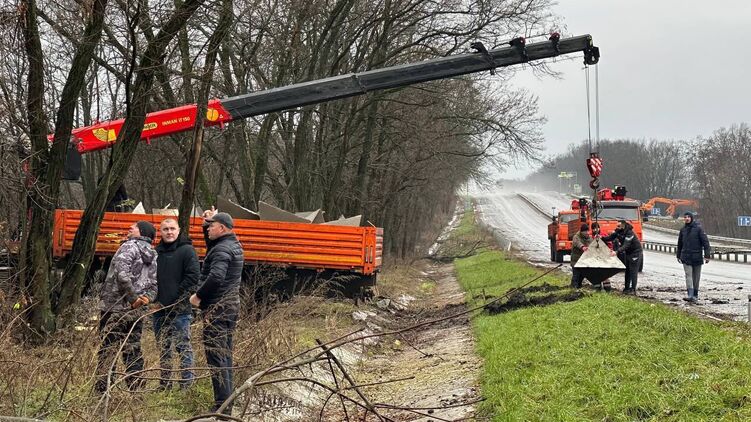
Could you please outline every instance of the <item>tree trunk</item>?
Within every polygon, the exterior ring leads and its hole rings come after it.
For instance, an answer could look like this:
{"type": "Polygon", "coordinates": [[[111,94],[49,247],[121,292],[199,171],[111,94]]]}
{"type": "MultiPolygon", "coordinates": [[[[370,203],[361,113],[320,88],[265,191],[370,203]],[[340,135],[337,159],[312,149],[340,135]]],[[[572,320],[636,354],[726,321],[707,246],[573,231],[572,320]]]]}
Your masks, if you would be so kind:
{"type": "Polygon", "coordinates": [[[266,173],[268,162],[269,145],[273,127],[276,119],[279,113],[273,113],[266,116],[263,121],[259,130],[256,157],[253,186],[253,206],[257,207],[258,203],[261,199],[266,173]]]}
{"type": "Polygon", "coordinates": [[[84,85],[85,75],[93,57],[94,50],[100,39],[107,0],[98,0],[93,3],[90,18],[72,61],[70,70],[63,89],[55,123],[55,132],[51,149],[49,147],[46,134],[48,129],[42,106],[44,94],[43,65],[44,60],[38,31],[36,4],[34,0],[27,0],[25,7],[25,20],[24,37],[29,66],[27,106],[32,146],[31,173],[34,185],[27,206],[29,222],[25,245],[24,285],[28,286],[31,299],[31,308],[28,313],[30,327],[38,340],[55,330],[55,319],[51,299],[52,289],[49,278],[51,270],[52,227],[54,211],[58,202],[60,182],[72,128],[76,101],[84,85]]]}
{"type": "Polygon", "coordinates": [[[177,8],[156,37],[148,44],[139,66],[135,82],[131,90],[132,94],[128,105],[126,118],[113,148],[110,164],[99,185],[93,200],[85,210],[75,237],[72,250],[63,277],[58,314],[79,301],[85,278],[94,255],[96,238],[106,205],[113,196],[126,175],[140,141],[154,78],[154,72],[164,61],[168,45],[180,29],[184,27],[197,8],[202,4],[204,0],[187,0],[177,8]]]}
{"type": "Polygon", "coordinates": [[[195,195],[195,184],[199,166],[201,151],[204,135],[204,123],[206,116],[207,105],[209,93],[212,83],[217,55],[222,41],[227,34],[232,22],[232,0],[223,0],[220,19],[216,29],[209,40],[204,72],[202,76],[192,143],[185,170],[185,178],[179,210],[179,226],[186,229],[182,232],[185,236],[189,235],[189,228],[195,195]]]}

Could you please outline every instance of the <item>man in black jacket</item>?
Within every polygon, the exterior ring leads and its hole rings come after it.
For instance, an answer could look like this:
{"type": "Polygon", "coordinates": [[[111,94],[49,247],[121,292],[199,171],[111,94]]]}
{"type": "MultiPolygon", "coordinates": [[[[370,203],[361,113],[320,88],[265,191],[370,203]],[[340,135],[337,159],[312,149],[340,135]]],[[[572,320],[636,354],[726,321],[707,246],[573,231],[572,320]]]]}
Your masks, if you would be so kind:
{"type": "Polygon", "coordinates": [[[680,231],[678,239],[676,253],[678,262],[683,264],[686,282],[687,292],[687,297],[683,299],[690,302],[698,301],[699,284],[700,280],[702,265],[709,262],[710,254],[710,245],[707,237],[702,227],[698,222],[694,221],[694,215],[690,212],[684,213],[684,226],[680,231]]]}
{"type": "Polygon", "coordinates": [[[190,239],[185,236],[180,236],[180,228],[175,218],[167,218],[160,223],[161,242],[156,246],[158,267],[157,276],[158,288],[156,308],[163,308],[153,314],[153,326],[155,335],[161,350],[160,357],[161,374],[160,383],[161,388],[168,389],[171,383],[172,353],[173,346],[180,358],[181,378],[180,388],[186,388],[191,385],[194,377],[190,369],[194,366],[190,334],[190,327],[192,319],[192,311],[188,299],[195,292],[200,270],[197,255],[190,239]]]}
{"type": "MultiPolygon", "coordinates": [[[[216,411],[231,395],[233,387],[232,380],[233,374],[232,365],[233,333],[236,326],[239,309],[239,289],[244,261],[242,246],[233,232],[234,222],[229,214],[216,212],[213,208],[204,212],[204,234],[206,239],[207,251],[200,277],[198,291],[190,297],[190,303],[202,309],[204,324],[203,339],[208,366],[213,368],[211,377],[215,403],[211,411],[216,411]]],[[[224,410],[224,414],[231,414],[232,403],[228,403],[224,410]]]]}
{"type": "Polygon", "coordinates": [[[638,280],[638,272],[643,253],[641,243],[633,230],[633,226],[625,220],[620,220],[617,229],[619,233],[618,239],[620,245],[615,252],[621,256],[626,267],[624,288],[623,292],[628,293],[635,294],[638,280]]]}
{"type": "MultiPolygon", "coordinates": [[[[619,222],[616,228],[610,235],[602,236],[601,239],[605,242],[609,244],[614,251],[617,251],[619,247],[623,244],[624,238],[624,232],[621,227],[621,223],[619,222]]],[[[623,254],[619,252],[618,257],[625,265],[623,254]]]]}

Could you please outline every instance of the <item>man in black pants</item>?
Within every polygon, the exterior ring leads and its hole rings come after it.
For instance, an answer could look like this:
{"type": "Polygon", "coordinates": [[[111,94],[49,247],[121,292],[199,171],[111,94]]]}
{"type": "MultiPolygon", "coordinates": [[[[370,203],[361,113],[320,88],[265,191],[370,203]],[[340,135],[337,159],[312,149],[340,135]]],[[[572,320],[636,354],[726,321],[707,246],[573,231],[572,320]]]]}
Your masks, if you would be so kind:
{"type": "MultiPolygon", "coordinates": [[[[207,251],[200,277],[198,291],[190,297],[191,304],[200,308],[203,312],[204,329],[203,340],[207,362],[212,369],[211,375],[214,398],[212,413],[218,410],[233,392],[233,372],[232,365],[233,333],[236,326],[239,309],[239,290],[244,260],[242,246],[232,230],[234,226],[232,217],[225,213],[218,213],[213,208],[204,212],[204,234],[206,239],[207,251]]],[[[232,404],[230,402],[222,412],[231,415],[232,404]]]]}
{"type": "Polygon", "coordinates": [[[634,232],[633,227],[626,220],[620,220],[618,227],[622,235],[622,242],[616,251],[618,254],[622,254],[626,268],[625,275],[625,280],[624,293],[628,293],[635,294],[637,285],[639,267],[642,256],[642,247],[640,241],[634,232]]]}

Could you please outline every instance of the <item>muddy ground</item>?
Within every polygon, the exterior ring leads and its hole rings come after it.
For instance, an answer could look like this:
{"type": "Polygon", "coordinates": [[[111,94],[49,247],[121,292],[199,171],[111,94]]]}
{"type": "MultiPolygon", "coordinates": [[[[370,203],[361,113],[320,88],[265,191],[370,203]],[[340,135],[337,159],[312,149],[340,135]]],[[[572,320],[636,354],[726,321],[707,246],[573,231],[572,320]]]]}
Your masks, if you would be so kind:
{"type": "MultiPolygon", "coordinates": [[[[465,295],[455,277],[453,265],[426,260],[409,267],[409,276],[402,276],[388,290],[352,311],[353,337],[398,331],[431,321],[436,321],[395,335],[383,335],[350,342],[332,351],[363,394],[364,399],[350,389],[345,392],[362,403],[366,400],[377,407],[382,415],[394,421],[444,421],[477,420],[475,406],[480,398],[478,383],[482,362],[476,354],[471,322],[467,315],[449,318],[466,310],[465,295]]],[[[243,414],[242,402],[253,402],[246,420],[283,421],[315,420],[330,421],[379,421],[372,413],[365,417],[363,409],[349,403],[344,407],[341,400],[308,382],[294,382],[257,389],[251,397],[243,397],[236,402],[233,415],[243,414]]],[[[350,386],[338,369],[336,381],[331,375],[333,369],[325,361],[288,371],[283,377],[304,377],[329,385],[350,386]]]]}
{"type": "MultiPolygon", "coordinates": [[[[401,405],[405,407],[426,408],[419,413],[404,411],[397,414],[400,421],[474,420],[475,405],[461,406],[479,400],[478,379],[482,363],[475,353],[473,336],[469,318],[463,316],[426,326],[393,338],[383,338],[381,352],[371,356],[362,362],[361,374],[371,374],[371,381],[415,377],[409,381],[385,384],[368,390],[374,401],[401,405]]],[[[466,310],[464,293],[457,282],[452,265],[427,263],[422,266],[418,282],[433,285],[431,294],[422,299],[410,302],[406,309],[380,314],[387,322],[388,328],[404,327],[427,321],[443,318],[466,310]]]]}

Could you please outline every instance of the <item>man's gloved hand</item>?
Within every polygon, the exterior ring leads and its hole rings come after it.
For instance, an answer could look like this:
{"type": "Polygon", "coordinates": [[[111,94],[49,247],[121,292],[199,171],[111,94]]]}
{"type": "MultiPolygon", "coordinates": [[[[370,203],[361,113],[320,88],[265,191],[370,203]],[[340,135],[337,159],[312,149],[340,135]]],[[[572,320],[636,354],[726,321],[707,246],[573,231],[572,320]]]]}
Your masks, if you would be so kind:
{"type": "Polygon", "coordinates": [[[679,263],[683,264],[682,263],[682,259],[681,261],[680,257],[677,257],[678,264],[679,263]]]}
{"type": "Polygon", "coordinates": [[[705,258],[704,262],[706,263],[704,264],[708,264],[710,260],[709,258],[705,258]]]}

